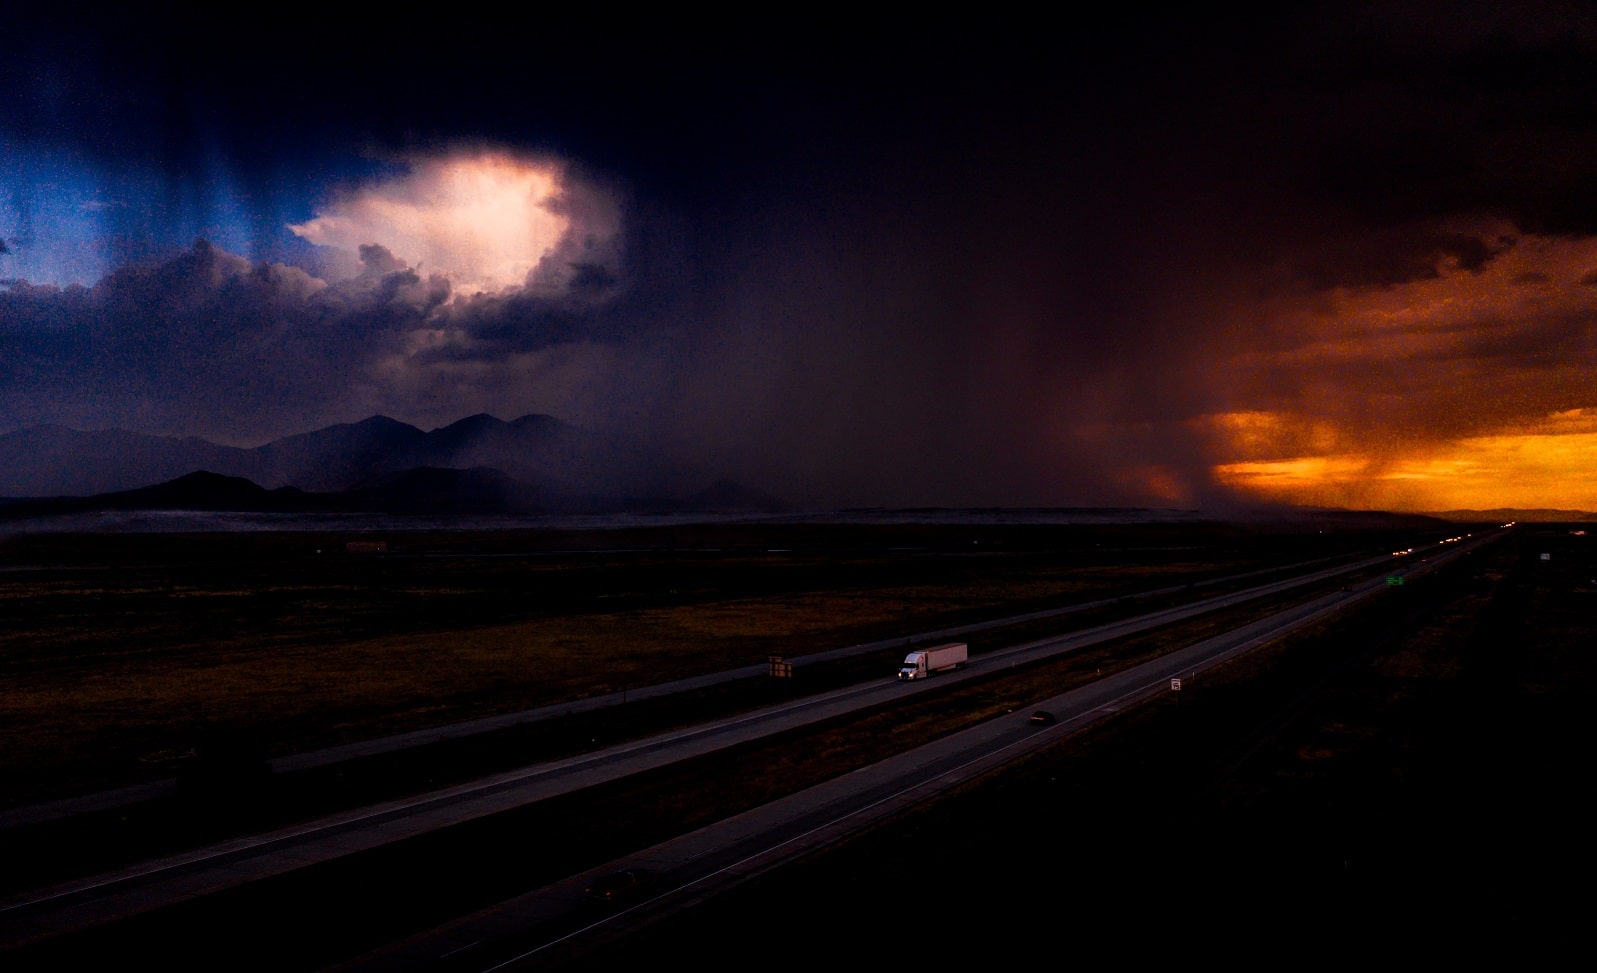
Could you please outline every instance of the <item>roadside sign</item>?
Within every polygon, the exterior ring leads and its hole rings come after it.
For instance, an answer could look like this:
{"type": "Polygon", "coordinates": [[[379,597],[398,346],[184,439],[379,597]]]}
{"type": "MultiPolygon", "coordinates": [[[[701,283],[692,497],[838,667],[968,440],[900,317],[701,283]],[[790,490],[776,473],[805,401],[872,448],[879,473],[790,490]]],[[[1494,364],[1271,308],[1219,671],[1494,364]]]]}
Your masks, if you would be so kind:
{"type": "Polygon", "coordinates": [[[1181,680],[1178,678],[1171,678],[1171,691],[1179,691],[1181,688],[1181,680]]]}
{"type": "Polygon", "coordinates": [[[1386,585],[1396,586],[1400,586],[1404,584],[1404,579],[1400,576],[1389,576],[1386,580],[1386,585]]]}

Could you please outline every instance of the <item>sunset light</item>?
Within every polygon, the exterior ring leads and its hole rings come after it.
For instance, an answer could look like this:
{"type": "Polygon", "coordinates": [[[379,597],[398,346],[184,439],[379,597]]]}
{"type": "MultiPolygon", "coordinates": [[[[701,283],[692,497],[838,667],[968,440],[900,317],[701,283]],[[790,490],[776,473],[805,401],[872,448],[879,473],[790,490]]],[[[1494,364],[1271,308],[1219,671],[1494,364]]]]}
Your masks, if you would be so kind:
{"type": "Polygon", "coordinates": [[[1231,353],[1216,373],[1232,400],[1252,407],[1204,416],[1194,427],[1209,445],[1215,480],[1247,497],[1275,502],[1417,511],[1522,507],[1582,509],[1597,508],[1597,413],[1591,407],[1590,325],[1597,312],[1597,238],[1536,236],[1500,223],[1458,226],[1456,240],[1481,241],[1479,253],[1466,263],[1444,248],[1433,253],[1434,271],[1409,281],[1337,288],[1309,300],[1285,296],[1252,310],[1260,316],[1262,341],[1231,353]]]}
{"type": "Polygon", "coordinates": [[[1309,505],[1416,511],[1483,510],[1509,506],[1587,511],[1597,506],[1597,483],[1591,473],[1597,466],[1597,415],[1586,409],[1547,417],[1537,428],[1431,444],[1412,454],[1391,459],[1352,453],[1217,465],[1216,476],[1227,485],[1262,500],[1309,505]]]}
{"type": "MultiPolygon", "coordinates": [[[[142,13],[110,33],[124,60],[91,45],[41,46],[11,29],[13,89],[0,121],[0,436],[46,425],[190,438],[244,448],[375,415],[432,428],[473,416],[550,415],[632,448],[653,471],[705,471],[806,507],[1118,506],[1237,509],[1264,502],[1412,511],[1548,507],[1597,510],[1597,205],[1597,140],[1578,128],[1589,112],[1578,16],[1485,4],[1481,20],[1417,17],[1377,3],[1328,18],[1299,7],[1263,22],[1181,14],[1147,37],[1141,16],[1064,54],[1046,37],[1005,36],[986,71],[948,70],[967,58],[962,30],[948,50],[893,44],[914,65],[838,52],[859,76],[838,73],[797,43],[790,65],[709,45],[703,71],[653,35],[612,48],[606,30],[530,54],[506,31],[500,64],[470,45],[417,32],[306,65],[255,35],[233,39],[262,60],[147,36],[142,13]]],[[[0,496],[39,488],[47,472],[0,476],[0,496]]]]}
{"type": "Polygon", "coordinates": [[[115,969],[141,959],[165,971],[623,970],[641,964],[728,973],[887,961],[931,973],[1152,941],[1196,962],[1487,964],[1553,970],[1582,955],[1593,844],[1582,770],[1597,741],[1597,76],[1597,3],[1308,2],[1270,5],[1103,5],[1054,23],[985,11],[824,15],[570,4],[516,10],[12,3],[0,23],[0,725],[6,726],[0,973],[115,969]]]}

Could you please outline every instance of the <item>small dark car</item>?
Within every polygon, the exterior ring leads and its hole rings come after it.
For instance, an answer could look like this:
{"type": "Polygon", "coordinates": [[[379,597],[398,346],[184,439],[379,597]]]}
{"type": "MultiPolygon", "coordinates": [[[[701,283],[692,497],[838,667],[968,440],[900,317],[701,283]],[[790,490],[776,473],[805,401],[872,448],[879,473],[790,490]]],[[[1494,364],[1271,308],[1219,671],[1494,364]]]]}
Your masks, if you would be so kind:
{"type": "Polygon", "coordinates": [[[648,869],[629,867],[614,872],[598,880],[586,889],[585,893],[589,898],[609,902],[622,901],[643,893],[653,884],[654,876],[648,869]]]}
{"type": "Polygon", "coordinates": [[[1040,725],[1052,725],[1056,723],[1056,717],[1051,711],[1043,710],[1039,710],[1032,713],[1029,717],[1029,723],[1040,725]]]}

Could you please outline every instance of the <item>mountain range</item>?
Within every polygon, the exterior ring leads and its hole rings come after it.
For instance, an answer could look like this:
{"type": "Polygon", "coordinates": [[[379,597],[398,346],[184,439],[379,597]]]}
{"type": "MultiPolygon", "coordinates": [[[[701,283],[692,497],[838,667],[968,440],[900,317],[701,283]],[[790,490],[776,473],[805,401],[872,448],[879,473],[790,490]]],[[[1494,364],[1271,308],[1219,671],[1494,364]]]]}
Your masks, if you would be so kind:
{"type": "Polygon", "coordinates": [[[0,498],[0,514],[13,517],[103,509],[171,509],[291,512],[318,511],[446,514],[781,511],[783,503],[726,481],[699,477],[641,444],[591,434],[547,415],[529,415],[507,422],[482,413],[428,432],[383,415],[282,438],[254,448],[229,447],[198,438],[161,437],[120,430],[82,432],[58,426],[40,426],[0,435],[0,498]]]}
{"type": "MultiPolygon", "coordinates": [[[[38,426],[0,435],[0,520],[111,510],[158,510],[486,515],[493,514],[790,513],[785,501],[671,462],[646,444],[587,432],[548,415],[531,414],[508,422],[481,413],[428,432],[383,415],[286,437],[252,448],[231,447],[192,437],[161,437],[122,430],[78,431],[59,426],[38,426]]],[[[1426,515],[1453,522],[1524,521],[1582,522],[1597,519],[1588,511],[1499,509],[1487,511],[1456,510],[1426,515]]],[[[1274,511],[1273,518],[1328,515],[1327,511],[1274,511]]],[[[1357,512],[1334,511],[1340,522],[1357,512]]]]}

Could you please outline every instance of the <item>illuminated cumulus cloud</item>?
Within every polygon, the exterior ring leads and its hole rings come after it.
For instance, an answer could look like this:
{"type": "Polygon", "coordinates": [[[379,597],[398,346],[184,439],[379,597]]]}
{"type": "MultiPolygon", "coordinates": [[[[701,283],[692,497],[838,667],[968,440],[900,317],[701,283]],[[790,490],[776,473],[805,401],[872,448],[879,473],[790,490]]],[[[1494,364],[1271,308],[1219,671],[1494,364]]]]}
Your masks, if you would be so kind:
{"type": "MultiPolygon", "coordinates": [[[[621,287],[621,207],[616,197],[554,162],[479,151],[414,161],[403,176],[353,191],[294,231],[339,257],[313,261],[315,268],[248,259],[204,239],[166,259],[123,265],[93,284],[62,287],[13,280],[0,290],[0,415],[21,426],[51,421],[83,428],[125,427],[244,443],[380,413],[442,424],[476,412],[544,411],[604,397],[584,392],[583,377],[605,364],[606,342],[617,340],[621,287]]],[[[10,276],[20,243],[7,231],[0,269],[10,276]]]]}
{"type": "Polygon", "coordinates": [[[566,164],[547,158],[527,158],[501,151],[474,150],[409,160],[402,175],[358,187],[338,198],[309,221],[290,226],[291,231],[314,244],[341,250],[351,273],[363,247],[379,246],[422,276],[447,279],[453,294],[466,297],[524,291],[552,300],[590,300],[620,279],[621,209],[613,194],[576,176],[566,164]]]}
{"type": "Polygon", "coordinates": [[[1233,356],[1218,373],[1233,408],[1197,419],[1193,428],[1208,444],[1218,480],[1253,496],[1291,502],[1422,510],[1523,506],[1597,509],[1597,485],[1589,476],[1597,464],[1597,385],[1589,379],[1597,368],[1596,238],[1525,236],[1510,227],[1489,227],[1480,234],[1492,241],[1491,256],[1478,260],[1441,259],[1435,274],[1397,284],[1338,288],[1267,310],[1256,348],[1233,356]]]}

